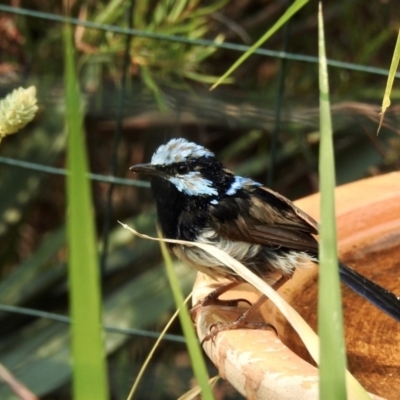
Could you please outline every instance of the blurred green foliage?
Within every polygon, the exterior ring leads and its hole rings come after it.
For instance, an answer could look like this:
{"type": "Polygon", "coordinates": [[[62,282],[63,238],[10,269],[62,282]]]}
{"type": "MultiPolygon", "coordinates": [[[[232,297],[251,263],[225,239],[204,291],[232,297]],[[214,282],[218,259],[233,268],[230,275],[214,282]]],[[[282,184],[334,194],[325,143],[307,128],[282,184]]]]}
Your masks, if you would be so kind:
{"type": "MultiPolygon", "coordinates": [[[[216,47],[197,46],[169,41],[162,42],[143,37],[134,36],[131,43],[130,50],[131,68],[139,73],[144,84],[154,93],[160,107],[164,107],[160,91],[160,84],[182,85],[185,79],[207,83],[215,82],[216,77],[208,74],[204,71],[204,61],[216,52],[216,47]]],[[[155,2],[147,0],[135,3],[133,19],[133,26],[137,29],[167,35],[180,35],[190,39],[202,39],[209,31],[208,17],[226,4],[228,0],[221,0],[204,5],[198,0],[184,0],[172,1],[166,0],[155,2]]],[[[118,85],[120,70],[115,67],[124,49],[124,37],[119,34],[91,29],[84,29],[79,38],[79,46],[86,55],[82,60],[82,66],[86,71],[87,78],[92,86],[100,87],[105,73],[110,75],[118,85]]],[[[104,4],[99,2],[88,7],[82,6],[85,14],[85,19],[99,23],[127,27],[126,14],[131,2],[114,0],[104,4]]],[[[213,40],[217,43],[222,42],[224,34],[219,34],[213,40]]]]}

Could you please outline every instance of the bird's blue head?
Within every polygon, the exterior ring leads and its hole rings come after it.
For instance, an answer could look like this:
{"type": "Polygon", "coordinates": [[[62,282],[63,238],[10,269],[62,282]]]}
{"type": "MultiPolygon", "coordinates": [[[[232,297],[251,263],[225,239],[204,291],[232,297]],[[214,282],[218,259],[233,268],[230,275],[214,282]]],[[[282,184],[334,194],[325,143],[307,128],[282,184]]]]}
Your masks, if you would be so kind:
{"type": "Polygon", "coordinates": [[[166,195],[166,183],[182,194],[189,197],[207,199],[212,203],[217,204],[219,196],[228,195],[233,195],[246,184],[255,184],[255,182],[243,177],[234,176],[232,172],[224,168],[222,164],[217,160],[214,154],[203,146],[190,142],[184,139],[172,139],[167,143],[159,147],[152,156],[151,163],[147,164],[140,164],[130,168],[131,171],[141,173],[148,176],[150,178],[153,190],[156,195],[166,195]],[[160,193],[161,186],[163,193],[160,193]]]}
{"type": "Polygon", "coordinates": [[[245,194],[240,190],[247,186],[258,186],[259,184],[247,178],[236,176],[230,171],[224,168],[212,152],[201,146],[183,139],[173,139],[161,146],[155,151],[149,164],[141,164],[130,167],[131,171],[143,174],[149,178],[156,201],[158,214],[162,229],[166,237],[194,239],[199,231],[207,225],[209,207],[216,207],[233,196],[245,194]]]}
{"type": "Polygon", "coordinates": [[[204,174],[204,169],[212,167],[219,169],[221,168],[213,153],[202,146],[189,142],[184,139],[172,139],[166,144],[159,147],[153,155],[151,160],[151,164],[156,171],[161,171],[166,179],[175,186],[178,191],[190,196],[213,196],[218,195],[217,189],[214,185],[212,180],[208,179],[204,174]]]}

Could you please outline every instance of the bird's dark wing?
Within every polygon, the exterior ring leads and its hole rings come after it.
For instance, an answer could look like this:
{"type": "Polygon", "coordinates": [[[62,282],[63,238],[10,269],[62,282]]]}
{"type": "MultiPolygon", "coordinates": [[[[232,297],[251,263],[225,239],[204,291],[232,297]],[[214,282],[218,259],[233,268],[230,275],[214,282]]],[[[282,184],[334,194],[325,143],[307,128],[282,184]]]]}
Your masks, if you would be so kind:
{"type": "MultiPolygon", "coordinates": [[[[221,236],[236,241],[241,241],[263,245],[269,247],[282,247],[290,250],[305,251],[318,255],[318,244],[313,234],[317,233],[317,224],[313,219],[293,205],[289,200],[267,189],[259,187],[259,190],[253,192],[251,198],[245,196],[222,200],[211,208],[210,212],[212,216],[211,227],[221,236]]],[[[400,299],[393,294],[355,271],[346,265],[340,262],[339,269],[341,281],[358,294],[366,299],[395,320],[400,321],[400,299]]]]}
{"type": "Polygon", "coordinates": [[[246,223],[249,236],[252,240],[255,243],[271,247],[277,246],[287,248],[291,250],[302,251],[308,251],[316,255],[318,251],[318,244],[315,238],[309,234],[298,230],[293,230],[290,226],[289,228],[283,225],[279,226],[253,225],[246,223]]]}
{"type": "Polygon", "coordinates": [[[283,215],[284,221],[288,224],[290,223],[297,228],[314,234],[318,234],[318,223],[310,216],[293,204],[290,200],[278,193],[271,190],[265,187],[259,187],[254,190],[254,195],[264,203],[273,205],[280,210],[283,215]]]}
{"type": "Polygon", "coordinates": [[[244,195],[231,198],[221,199],[218,204],[210,206],[210,212],[212,216],[211,223],[212,227],[218,234],[231,240],[240,241],[257,244],[269,247],[283,247],[291,250],[306,251],[317,254],[319,245],[313,235],[317,233],[317,223],[310,217],[296,207],[291,202],[280,195],[263,187],[253,187],[249,196],[244,195]]]}

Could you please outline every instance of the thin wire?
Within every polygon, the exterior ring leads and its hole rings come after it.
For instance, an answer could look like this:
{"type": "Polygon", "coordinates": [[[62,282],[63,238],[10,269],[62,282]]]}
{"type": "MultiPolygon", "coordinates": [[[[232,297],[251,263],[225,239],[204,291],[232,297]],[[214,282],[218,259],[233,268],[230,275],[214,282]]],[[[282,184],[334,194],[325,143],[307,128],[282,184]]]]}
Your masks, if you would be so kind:
{"type": "MultiPolygon", "coordinates": [[[[5,164],[22,168],[53,174],[61,175],[65,176],[69,173],[66,169],[47,166],[42,164],[34,163],[0,156],[0,164],[5,164]]],[[[131,186],[144,187],[149,188],[150,186],[149,182],[127,179],[123,178],[119,178],[112,176],[103,175],[99,174],[89,173],[88,177],[93,180],[107,183],[131,186]]]]}
{"type": "MultiPolygon", "coordinates": [[[[0,311],[42,318],[66,324],[71,324],[72,322],[71,318],[59,314],[41,311],[23,307],[12,306],[8,305],[0,304],[0,311]]],[[[133,336],[138,336],[154,338],[159,339],[160,333],[152,331],[143,330],[134,328],[119,328],[119,327],[103,325],[103,329],[108,332],[121,334],[133,336]]],[[[185,339],[182,335],[166,334],[163,337],[164,340],[182,343],[186,343],[185,339]]]]}
{"type": "MultiPolygon", "coordinates": [[[[118,98],[117,118],[112,150],[111,170],[109,175],[113,176],[117,174],[118,156],[118,148],[121,140],[122,132],[123,108],[125,99],[129,65],[130,65],[130,50],[132,35],[126,35],[126,39],[123,64],[122,70],[121,87],[118,98]]],[[[106,267],[109,243],[109,236],[112,211],[112,197],[115,186],[112,182],[109,186],[107,195],[105,211],[105,215],[103,229],[103,245],[100,262],[100,271],[102,277],[104,275],[106,267]]],[[[131,1],[127,16],[128,29],[132,29],[133,24],[134,0],[131,1]]]]}
{"type": "MultiPolygon", "coordinates": [[[[249,50],[250,46],[232,43],[217,43],[211,40],[203,39],[192,39],[180,36],[163,34],[154,32],[150,32],[136,29],[130,29],[89,21],[85,21],[74,18],[57,15],[14,7],[4,5],[0,5],[0,11],[21,15],[39,18],[57,22],[69,23],[75,25],[81,25],[90,28],[122,34],[127,34],[136,36],[182,43],[203,46],[208,46],[241,52],[249,50]]],[[[258,48],[253,53],[267,56],[317,64],[319,62],[318,57],[271,50],[258,48]]],[[[351,63],[328,59],[327,63],[329,66],[373,74],[387,76],[389,72],[387,69],[367,66],[351,63]]],[[[400,79],[400,71],[395,76],[400,79]]]]}

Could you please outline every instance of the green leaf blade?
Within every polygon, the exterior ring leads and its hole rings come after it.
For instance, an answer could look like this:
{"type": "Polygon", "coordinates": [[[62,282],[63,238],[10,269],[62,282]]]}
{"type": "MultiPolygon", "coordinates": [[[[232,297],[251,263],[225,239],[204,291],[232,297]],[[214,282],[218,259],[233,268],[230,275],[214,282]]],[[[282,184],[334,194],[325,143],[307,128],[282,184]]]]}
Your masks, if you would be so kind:
{"type": "Polygon", "coordinates": [[[99,279],[98,258],[95,241],[95,232],[93,219],[92,200],[88,175],[88,167],[83,131],[83,120],[80,108],[80,95],[74,61],[74,51],[72,41],[72,31],[70,25],[64,25],[64,32],[65,74],[66,126],[68,135],[67,146],[67,162],[69,173],[67,177],[67,200],[68,204],[67,231],[69,258],[68,266],[70,295],[70,311],[73,322],[71,329],[72,343],[73,373],[73,399],[82,400],[93,398],[100,400],[108,400],[108,390],[105,353],[101,332],[100,284],[99,279]]]}
{"type": "Polygon", "coordinates": [[[320,127],[321,137],[319,162],[321,204],[321,217],[319,255],[320,268],[319,273],[318,308],[318,332],[320,339],[320,399],[347,399],[346,382],[346,353],[344,337],[342,305],[337,252],[334,194],[335,188],[335,169],[329,94],[328,76],[321,2],[318,15],[319,35],[318,41],[319,47],[320,115],[320,127]]]}

